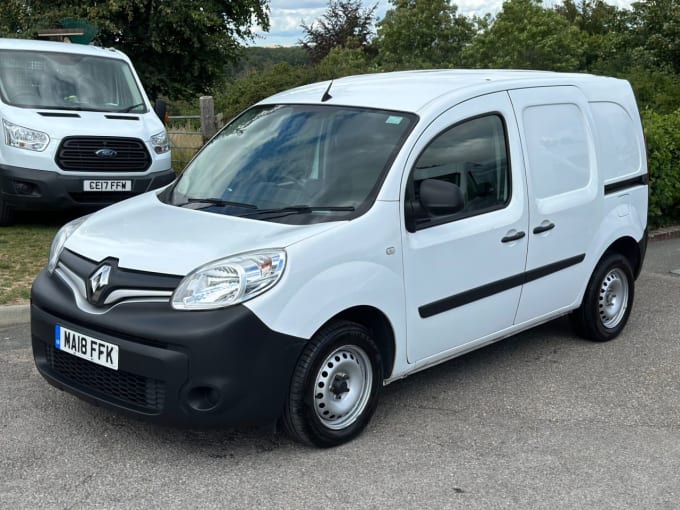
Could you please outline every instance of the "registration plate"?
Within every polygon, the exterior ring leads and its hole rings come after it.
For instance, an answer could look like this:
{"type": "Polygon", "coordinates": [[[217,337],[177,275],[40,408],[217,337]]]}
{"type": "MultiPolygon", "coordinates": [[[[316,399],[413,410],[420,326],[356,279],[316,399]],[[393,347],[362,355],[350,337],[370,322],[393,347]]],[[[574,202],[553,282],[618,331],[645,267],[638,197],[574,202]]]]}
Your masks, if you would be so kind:
{"type": "Polygon", "coordinates": [[[55,347],[60,350],[86,360],[106,367],[114,370],[118,370],[118,346],[74,331],[57,324],[55,327],[55,347]]]}
{"type": "Polygon", "coordinates": [[[119,192],[132,192],[132,180],[83,180],[83,190],[86,192],[108,192],[112,191],[119,192]]]}

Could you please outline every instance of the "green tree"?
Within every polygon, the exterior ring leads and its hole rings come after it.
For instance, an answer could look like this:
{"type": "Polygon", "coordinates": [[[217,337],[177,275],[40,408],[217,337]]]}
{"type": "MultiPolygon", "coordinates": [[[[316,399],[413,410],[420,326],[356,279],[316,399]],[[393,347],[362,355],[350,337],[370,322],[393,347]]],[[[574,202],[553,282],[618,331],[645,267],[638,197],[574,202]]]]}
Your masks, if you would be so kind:
{"type": "Polygon", "coordinates": [[[19,33],[27,37],[34,37],[38,29],[57,26],[65,18],[80,18],[98,27],[97,43],[121,49],[132,59],[149,94],[153,97],[160,94],[176,97],[185,97],[207,89],[223,74],[226,64],[236,60],[241,42],[253,38],[252,27],[257,24],[266,30],[269,26],[268,0],[203,0],[199,2],[182,0],[110,0],[106,2],[91,0],[76,3],[68,0],[9,0],[18,7],[31,6],[18,31],[0,24],[2,35],[15,35],[19,33]]]}
{"type": "Polygon", "coordinates": [[[330,53],[333,48],[343,47],[367,49],[373,34],[373,25],[377,4],[369,8],[363,8],[361,0],[329,0],[328,8],[322,17],[309,25],[301,24],[300,27],[305,34],[300,43],[307,52],[312,63],[318,63],[330,53]]]}
{"type": "Polygon", "coordinates": [[[584,43],[583,61],[581,70],[604,74],[616,74],[630,66],[631,55],[625,44],[629,25],[628,12],[607,3],[602,0],[582,0],[578,3],[573,0],[564,0],[563,4],[555,6],[554,10],[575,27],[582,32],[584,43]]]}
{"type": "Polygon", "coordinates": [[[29,10],[24,0],[4,0],[0,5],[0,36],[9,37],[21,37],[26,27],[29,16],[29,10]]]}
{"type": "Polygon", "coordinates": [[[660,69],[669,68],[675,73],[680,74],[680,2],[676,0],[649,0],[633,3],[629,19],[628,45],[634,60],[640,65],[660,69]]]}
{"type": "Polygon", "coordinates": [[[458,66],[461,62],[461,51],[472,39],[476,29],[473,21],[457,13],[458,8],[448,0],[389,0],[393,7],[387,11],[385,18],[378,22],[376,44],[379,50],[380,58],[384,63],[411,66],[458,66]]]}
{"type": "Polygon", "coordinates": [[[577,2],[573,0],[564,0],[564,2],[555,6],[554,10],[563,17],[571,24],[590,35],[604,35],[608,33],[613,29],[619,30],[619,9],[615,6],[609,4],[602,0],[581,0],[577,2]]]}
{"type": "Polygon", "coordinates": [[[565,18],[553,10],[544,8],[539,0],[510,0],[503,3],[502,9],[486,30],[482,31],[465,50],[465,60],[468,65],[485,68],[505,68],[538,69],[562,71],[574,71],[582,68],[584,52],[584,41],[583,32],[568,22],[565,18]]]}

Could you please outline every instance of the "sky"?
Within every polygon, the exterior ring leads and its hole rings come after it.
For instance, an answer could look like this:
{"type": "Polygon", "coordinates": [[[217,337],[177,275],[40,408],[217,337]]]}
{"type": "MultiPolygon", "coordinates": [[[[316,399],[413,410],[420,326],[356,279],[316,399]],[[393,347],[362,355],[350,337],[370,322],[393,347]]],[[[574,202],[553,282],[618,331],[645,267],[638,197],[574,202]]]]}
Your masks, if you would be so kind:
{"type": "MultiPolygon", "coordinates": [[[[278,45],[287,46],[296,45],[303,35],[299,27],[302,22],[308,25],[322,16],[328,5],[328,0],[270,0],[270,32],[260,32],[253,45],[262,46],[273,46],[278,45]]],[[[497,12],[502,4],[502,0],[453,0],[459,8],[459,13],[467,15],[477,14],[482,15],[488,12],[493,14],[497,12]]],[[[388,0],[378,0],[377,17],[382,18],[390,6],[388,0]]],[[[611,4],[623,7],[629,6],[632,0],[605,0],[611,4]]],[[[376,1],[363,0],[363,4],[368,7],[374,5],[376,1]]],[[[544,5],[549,5],[560,2],[556,0],[544,0],[544,5]]]]}

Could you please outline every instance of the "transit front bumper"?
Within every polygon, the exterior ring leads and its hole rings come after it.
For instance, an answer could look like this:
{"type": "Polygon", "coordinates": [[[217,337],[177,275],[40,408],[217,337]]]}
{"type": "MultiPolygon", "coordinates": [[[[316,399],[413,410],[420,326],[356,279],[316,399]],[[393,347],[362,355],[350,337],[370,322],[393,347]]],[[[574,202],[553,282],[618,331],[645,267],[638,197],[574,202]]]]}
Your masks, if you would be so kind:
{"type": "Polygon", "coordinates": [[[271,330],[242,304],[215,311],[186,312],[173,310],[168,303],[122,303],[97,316],[77,309],[70,290],[57,278],[42,271],[32,288],[31,325],[33,352],[37,369],[48,382],[85,400],[119,411],[160,422],[188,426],[209,426],[274,421],[281,415],[295,365],[305,343],[304,339],[284,335],[271,330]],[[55,325],[119,346],[118,371],[98,365],[57,349],[55,345],[55,325]]]}
{"type": "Polygon", "coordinates": [[[16,210],[55,210],[81,208],[96,208],[105,206],[166,185],[172,182],[176,176],[172,169],[141,175],[137,174],[95,175],[88,173],[73,173],[73,175],[65,175],[51,171],[30,169],[0,164],[0,195],[7,205],[16,210]],[[85,192],[83,185],[83,180],[130,180],[132,185],[132,190],[128,192],[85,192]]]}

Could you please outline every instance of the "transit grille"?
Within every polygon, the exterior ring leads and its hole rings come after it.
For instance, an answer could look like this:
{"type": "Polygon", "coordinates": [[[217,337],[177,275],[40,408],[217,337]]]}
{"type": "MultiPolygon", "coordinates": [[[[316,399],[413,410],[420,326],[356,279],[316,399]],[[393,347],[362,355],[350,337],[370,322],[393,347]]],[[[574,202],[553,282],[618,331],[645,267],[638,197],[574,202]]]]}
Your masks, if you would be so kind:
{"type": "Polygon", "coordinates": [[[61,351],[50,345],[45,345],[46,351],[46,358],[52,370],[59,375],[61,380],[66,383],[75,383],[76,388],[99,397],[103,397],[114,402],[135,406],[150,412],[159,412],[163,409],[165,398],[165,382],[141,376],[120,370],[113,370],[93,363],[61,351]]]}
{"type": "Polygon", "coordinates": [[[151,157],[143,141],[133,138],[91,137],[68,137],[63,139],[56,154],[55,161],[61,170],[77,172],[144,172],[151,166],[151,157]]]}

